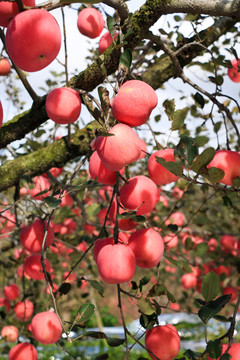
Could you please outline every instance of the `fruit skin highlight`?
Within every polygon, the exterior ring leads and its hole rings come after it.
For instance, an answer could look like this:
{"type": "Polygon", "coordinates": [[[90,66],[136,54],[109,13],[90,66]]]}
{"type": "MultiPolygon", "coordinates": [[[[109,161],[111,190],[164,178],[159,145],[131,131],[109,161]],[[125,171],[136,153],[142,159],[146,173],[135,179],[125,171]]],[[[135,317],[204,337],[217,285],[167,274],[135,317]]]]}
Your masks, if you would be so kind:
{"type": "Polygon", "coordinates": [[[21,69],[28,72],[33,72],[41,70],[50,64],[58,55],[61,45],[61,34],[59,26],[56,20],[48,11],[41,9],[30,9],[16,15],[8,25],[6,35],[6,47],[11,60],[21,69]]]}
{"type": "Polygon", "coordinates": [[[81,34],[88,37],[92,39],[98,37],[101,33],[104,27],[105,23],[102,15],[101,12],[94,8],[86,8],[82,10],[81,10],[78,16],[77,25],[79,30],[81,34]]]}
{"type": "Polygon", "coordinates": [[[33,317],[31,325],[33,337],[39,342],[45,345],[47,344],[51,344],[56,343],[59,339],[62,333],[62,327],[60,322],[57,316],[54,312],[50,311],[46,311],[37,314],[33,317]]]}
{"type": "Polygon", "coordinates": [[[144,82],[139,80],[129,80],[122,85],[117,95],[112,103],[112,113],[116,120],[120,122],[128,125],[132,127],[138,126],[144,124],[148,120],[153,109],[157,106],[158,100],[157,96],[154,90],[151,86],[144,82]]]}
{"type": "Polygon", "coordinates": [[[153,329],[146,330],[145,340],[145,344],[146,348],[152,352],[155,356],[148,352],[151,359],[156,360],[156,356],[160,360],[172,360],[178,355],[180,348],[180,338],[176,328],[172,325],[168,324],[166,325],[159,325],[152,328],[153,329]]]}

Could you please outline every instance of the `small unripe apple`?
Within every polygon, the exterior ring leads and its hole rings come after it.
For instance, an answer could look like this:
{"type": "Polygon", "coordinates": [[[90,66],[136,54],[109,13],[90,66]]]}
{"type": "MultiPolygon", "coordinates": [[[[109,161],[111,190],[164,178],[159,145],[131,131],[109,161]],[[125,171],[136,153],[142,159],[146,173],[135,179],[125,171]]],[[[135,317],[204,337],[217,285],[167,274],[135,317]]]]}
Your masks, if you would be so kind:
{"type": "Polygon", "coordinates": [[[17,299],[20,293],[19,287],[15,284],[11,284],[13,285],[5,286],[3,292],[4,290],[4,293],[5,297],[9,299],[9,300],[13,300],[17,299]]]}
{"type": "Polygon", "coordinates": [[[98,37],[101,33],[104,27],[105,23],[102,15],[101,12],[94,8],[89,8],[89,7],[80,11],[78,16],[77,25],[80,32],[82,34],[92,39],[98,37]]]}
{"type": "Polygon", "coordinates": [[[125,184],[123,186],[120,190],[120,200],[123,206],[130,210],[136,210],[138,215],[143,215],[153,210],[159,199],[159,194],[158,189],[156,185],[152,180],[145,176],[140,175],[132,178],[125,184]]]}
{"type": "Polygon", "coordinates": [[[9,355],[9,360],[37,360],[38,358],[37,350],[36,349],[32,344],[28,343],[20,343],[16,345],[10,350],[8,357],[9,355]]]}
{"type": "Polygon", "coordinates": [[[156,326],[151,329],[146,330],[145,341],[145,347],[153,353],[152,355],[149,351],[148,353],[152,360],[156,360],[156,356],[160,360],[172,360],[178,355],[180,348],[180,338],[177,329],[172,325],[169,324],[165,325],[160,325],[156,326]]]}
{"type": "Polygon", "coordinates": [[[212,167],[218,168],[223,170],[225,174],[224,177],[218,182],[228,185],[233,185],[233,180],[238,177],[240,177],[240,153],[236,152],[237,151],[225,150],[217,150],[215,154],[213,159],[207,166],[208,170],[212,167]]]}
{"type": "Polygon", "coordinates": [[[45,311],[40,313],[39,313],[34,316],[31,323],[32,334],[35,339],[39,342],[45,345],[47,344],[51,344],[56,343],[59,339],[62,333],[62,327],[57,315],[54,312],[50,311],[45,311]]]}
{"type": "Polygon", "coordinates": [[[153,153],[150,157],[148,163],[148,172],[151,179],[158,185],[164,185],[176,181],[180,178],[175,175],[162,166],[161,164],[156,161],[156,157],[160,157],[164,159],[166,160],[164,161],[170,161],[174,162],[175,161],[174,156],[174,149],[163,149],[165,150],[160,150],[153,153]]]}
{"type": "MultiPolygon", "coordinates": [[[[227,352],[230,356],[231,354],[231,360],[240,360],[240,343],[233,343],[234,344],[231,344],[230,348],[227,352]]],[[[222,355],[225,353],[228,347],[228,344],[223,344],[222,347],[222,351],[221,355],[222,355]]],[[[207,360],[213,360],[212,358],[208,357],[207,360]]],[[[217,360],[220,360],[220,356],[217,360]]]]}
{"type": "Polygon", "coordinates": [[[53,90],[47,95],[46,104],[46,110],[49,118],[56,123],[61,124],[67,124],[75,122],[79,117],[81,110],[81,102],[79,94],[76,90],[68,87],[60,87],[62,88],[57,88],[53,90]]]}
{"type": "MultiPolygon", "coordinates": [[[[41,219],[36,219],[33,223],[27,226],[26,225],[22,227],[20,234],[20,240],[25,249],[32,253],[41,253],[43,240],[45,235],[45,230],[47,227],[47,223],[45,220],[44,224],[41,219]]],[[[49,224],[46,240],[46,247],[50,246],[53,243],[54,239],[54,233],[51,225],[49,224]]]]}
{"type": "MultiPolygon", "coordinates": [[[[109,31],[106,32],[106,33],[102,35],[99,41],[99,50],[100,54],[104,53],[107,49],[113,42],[113,39],[109,31]]],[[[114,39],[119,35],[117,34],[115,34],[114,37],[114,39]]]]}
{"type": "Polygon", "coordinates": [[[34,305],[33,304],[30,300],[26,299],[26,300],[17,303],[14,308],[14,311],[18,320],[23,321],[27,321],[32,317],[34,309],[34,305]]]}
{"type": "MultiPolygon", "coordinates": [[[[18,6],[16,2],[5,1],[1,1],[0,4],[0,26],[5,27],[7,27],[9,23],[13,18],[15,16],[19,13],[19,11],[18,6]]],[[[28,7],[34,7],[35,5],[35,0],[23,0],[23,4],[28,7]]]]}
{"type": "Polygon", "coordinates": [[[110,170],[115,172],[121,170],[125,166],[139,159],[141,152],[141,146],[138,135],[136,133],[132,128],[124,124],[116,124],[109,132],[110,136],[105,137],[101,136],[97,137],[95,143],[96,149],[99,156],[104,165],[110,170]]]}
{"type": "MultiPolygon", "coordinates": [[[[117,173],[114,171],[109,170],[103,163],[100,158],[96,150],[91,156],[90,158],[89,165],[89,172],[92,179],[95,179],[100,183],[107,185],[112,185],[116,184],[116,179],[117,173]]],[[[120,170],[120,172],[123,176],[124,171],[124,168],[120,170]]]]}
{"type": "Polygon", "coordinates": [[[238,59],[233,59],[232,61],[231,59],[232,68],[228,68],[228,75],[230,79],[234,82],[240,82],[240,59],[236,60],[238,59]]]}
{"type": "Polygon", "coordinates": [[[11,64],[7,58],[0,58],[0,76],[6,76],[10,73],[11,69],[11,64]]]}
{"type": "Polygon", "coordinates": [[[16,326],[10,325],[8,326],[4,326],[1,331],[1,337],[6,339],[7,342],[13,342],[17,341],[19,334],[18,328],[16,326]]]}
{"type": "Polygon", "coordinates": [[[6,35],[6,47],[11,60],[22,70],[30,72],[38,71],[49,65],[58,55],[61,45],[61,34],[60,29],[56,20],[47,10],[41,9],[29,9],[31,10],[24,11],[16,15],[8,25],[6,35]]]}
{"type": "MultiPolygon", "coordinates": [[[[25,259],[24,264],[24,270],[28,276],[32,279],[36,280],[40,280],[44,279],[44,274],[41,262],[41,255],[39,254],[36,254],[29,256],[25,259]]],[[[51,268],[50,263],[48,259],[46,259],[46,271],[49,272],[50,272],[51,268]]]]}
{"type": "Polygon", "coordinates": [[[121,86],[117,95],[114,99],[112,103],[112,113],[116,120],[122,123],[126,124],[130,126],[138,126],[144,124],[148,120],[153,109],[157,106],[158,100],[157,96],[154,90],[151,86],[144,82],[139,80],[128,80],[121,86]]]}

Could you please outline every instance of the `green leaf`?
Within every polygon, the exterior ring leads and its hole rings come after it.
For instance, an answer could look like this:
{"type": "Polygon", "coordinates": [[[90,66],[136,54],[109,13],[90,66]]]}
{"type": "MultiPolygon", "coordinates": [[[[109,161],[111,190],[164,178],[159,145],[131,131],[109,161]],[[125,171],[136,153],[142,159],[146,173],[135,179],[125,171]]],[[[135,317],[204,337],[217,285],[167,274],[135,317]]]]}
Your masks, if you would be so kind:
{"type": "Polygon", "coordinates": [[[175,100],[173,99],[171,100],[165,100],[163,104],[163,105],[165,109],[165,111],[170,121],[174,120],[173,119],[174,114],[175,110],[175,100]]]}
{"type": "Polygon", "coordinates": [[[231,297],[231,295],[223,295],[215,300],[211,301],[207,304],[201,307],[198,312],[198,315],[203,322],[203,323],[207,324],[210,319],[220,312],[225,305],[230,301],[231,297]]]}
{"type": "Polygon", "coordinates": [[[71,289],[71,284],[67,282],[63,282],[65,283],[62,283],[58,290],[60,293],[65,295],[69,293],[71,289]]]}
{"type": "Polygon", "coordinates": [[[208,342],[206,350],[209,355],[211,358],[216,359],[220,357],[222,350],[221,341],[218,339],[217,339],[213,341],[211,340],[208,342]]]}
{"type": "Polygon", "coordinates": [[[170,161],[166,161],[165,159],[156,156],[156,161],[162,165],[165,168],[175,175],[179,177],[181,177],[183,173],[183,171],[181,165],[175,162],[170,161]]]}
{"type": "Polygon", "coordinates": [[[197,254],[195,255],[201,256],[205,255],[208,251],[209,249],[208,244],[203,242],[203,243],[198,244],[195,248],[194,251],[197,254]]]}
{"type": "Polygon", "coordinates": [[[207,170],[209,171],[208,172],[209,180],[214,184],[218,182],[223,178],[225,174],[223,170],[218,168],[212,167],[211,168],[207,170]]]}
{"type": "Polygon", "coordinates": [[[89,331],[85,333],[84,332],[84,336],[86,336],[97,339],[106,339],[108,338],[106,334],[102,332],[98,331],[89,331]]]}
{"type": "Polygon", "coordinates": [[[160,121],[161,117],[161,115],[156,115],[154,118],[155,122],[158,123],[160,121]]]}
{"type": "Polygon", "coordinates": [[[140,322],[140,323],[143,328],[148,329],[152,328],[156,322],[157,318],[155,313],[151,315],[149,315],[141,314],[140,319],[139,318],[140,322]]]}
{"type": "Polygon", "coordinates": [[[98,281],[94,280],[90,280],[88,279],[89,284],[98,291],[98,292],[103,298],[104,289],[99,283],[98,281]]]}
{"type": "Polygon", "coordinates": [[[141,313],[148,315],[152,315],[155,311],[155,310],[150,301],[151,300],[141,297],[138,301],[138,306],[141,313]]]}
{"type": "Polygon", "coordinates": [[[232,358],[230,354],[229,353],[225,353],[218,359],[221,360],[230,360],[232,358]]]}
{"type": "Polygon", "coordinates": [[[195,352],[189,349],[185,351],[183,355],[184,355],[190,360],[199,360],[199,359],[202,354],[198,352],[195,352]]]}
{"type": "Polygon", "coordinates": [[[49,207],[54,208],[58,207],[61,204],[62,200],[60,199],[58,199],[53,196],[50,196],[46,197],[43,199],[44,201],[49,207]]]}
{"type": "Polygon", "coordinates": [[[167,297],[170,302],[175,303],[176,303],[176,299],[173,294],[168,291],[167,292],[167,297]]]}
{"type": "Polygon", "coordinates": [[[199,171],[202,167],[206,167],[211,161],[213,158],[215,154],[215,149],[211,147],[210,147],[206,149],[196,158],[196,159],[193,163],[191,168],[194,172],[198,173],[199,171]]]}
{"type": "Polygon", "coordinates": [[[198,148],[194,139],[185,135],[182,135],[180,140],[174,151],[174,154],[178,156],[180,160],[184,166],[186,164],[191,165],[194,159],[198,154],[198,148]]]}
{"type": "Polygon", "coordinates": [[[41,196],[45,194],[50,191],[52,187],[49,188],[44,190],[34,195],[34,197],[41,196]]]}
{"type": "Polygon", "coordinates": [[[219,122],[215,123],[214,126],[214,132],[217,133],[218,133],[221,127],[222,123],[220,120],[219,122]]]}
{"type": "Polygon", "coordinates": [[[126,69],[130,69],[132,62],[132,53],[130,49],[126,49],[121,55],[120,57],[119,64],[121,68],[126,69]]]}
{"type": "Polygon", "coordinates": [[[158,297],[162,295],[166,295],[167,293],[167,289],[164,285],[160,284],[156,284],[154,285],[153,285],[151,289],[149,291],[147,295],[147,297],[158,297]]]}
{"type": "Polygon", "coordinates": [[[215,299],[218,295],[220,291],[221,287],[221,282],[219,276],[214,272],[212,271],[205,275],[203,279],[201,288],[201,292],[204,298],[207,302],[215,299]]]}
{"type": "Polygon", "coordinates": [[[205,102],[203,97],[198,91],[194,96],[194,98],[198,105],[200,105],[201,109],[202,107],[202,110],[205,104],[205,102]]]}
{"type": "Polygon", "coordinates": [[[222,85],[224,80],[222,76],[220,75],[219,75],[215,77],[211,76],[208,77],[211,82],[215,84],[220,86],[222,85]]]}
{"type": "Polygon", "coordinates": [[[95,360],[104,360],[109,359],[109,355],[107,353],[103,353],[105,354],[102,354],[96,357],[95,360]]]}
{"type": "Polygon", "coordinates": [[[117,347],[121,345],[125,342],[125,339],[113,338],[107,338],[107,344],[112,347],[117,347]]]}
{"type": "Polygon", "coordinates": [[[107,16],[107,27],[110,33],[112,38],[114,38],[115,31],[115,27],[116,21],[114,18],[114,17],[107,16]]]}
{"type": "Polygon", "coordinates": [[[209,137],[203,135],[201,136],[196,136],[195,139],[196,143],[198,147],[202,147],[209,142],[209,137]]]}
{"type": "Polygon", "coordinates": [[[227,207],[232,207],[232,203],[231,199],[227,196],[223,196],[222,200],[223,200],[224,205],[227,207]]]}
{"type": "Polygon", "coordinates": [[[76,319],[78,322],[82,323],[88,321],[92,316],[94,314],[95,308],[93,304],[86,304],[88,303],[81,305],[78,311],[78,313],[76,319]]]}
{"type": "Polygon", "coordinates": [[[238,177],[236,178],[234,178],[233,181],[233,186],[236,187],[240,187],[240,178],[238,177]]]}
{"type": "Polygon", "coordinates": [[[173,121],[171,129],[173,131],[178,130],[182,128],[184,124],[184,120],[185,120],[189,109],[190,108],[186,107],[182,109],[180,109],[175,111],[173,117],[173,121]]]}

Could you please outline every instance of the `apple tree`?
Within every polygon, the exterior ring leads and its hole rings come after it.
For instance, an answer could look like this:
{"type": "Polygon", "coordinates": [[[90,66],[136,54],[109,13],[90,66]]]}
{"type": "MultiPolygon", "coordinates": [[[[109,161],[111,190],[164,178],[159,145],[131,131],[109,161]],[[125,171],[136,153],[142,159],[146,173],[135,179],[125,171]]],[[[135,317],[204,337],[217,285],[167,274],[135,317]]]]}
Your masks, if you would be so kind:
{"type": "MultiPolygon", "coordinates": [[[[0,1],[0,34],[2,46],[0,64],[1,97],[0,110],[0,215],[1,283],[0,306],[2,342],[7,341],[9,360],[38,359],[38,345],[57,344],[68,359],[77,358],[70,345],[86,338],[103,339],[109,348],[119,347],[123,358],[170,360],[177,359],[239,359],[239,340],[235,331],[240,299],[240,250],[239,225],[240,153],[239,105],[240,62],[239,35],[240,1],[155,0],[135,1],[113,0],[80,2],[68,0],[37,2],[33,0],[0,1]],[[205,329],[205,348],[198,351],[181,348],[181,336],[172,324],[160,325],[161,314],[184,312],[198,315],[205,329]],[[213,338],[208,335],[208,323],[212,318],[226,322],[228,327],[213,338]],[[111,337],[104,332],[104,326],[122,324],[123,338],[111,337]],[[138,318],[143,331],[135,332],[128,328],[128,322],[138,318]],[[76,63],[76,48],[82,59],[83,69],[76,63]],[[143,351],[139,356],[134,353],[133,343],[143,351]],[[72,337],[72,330],[77,330],[78,337],[72,337]],[[89,331],[94,325],[99,331],[89,331]]],[[[103,359],[111,358],[107,349],[96,358],[103,359]]]]}

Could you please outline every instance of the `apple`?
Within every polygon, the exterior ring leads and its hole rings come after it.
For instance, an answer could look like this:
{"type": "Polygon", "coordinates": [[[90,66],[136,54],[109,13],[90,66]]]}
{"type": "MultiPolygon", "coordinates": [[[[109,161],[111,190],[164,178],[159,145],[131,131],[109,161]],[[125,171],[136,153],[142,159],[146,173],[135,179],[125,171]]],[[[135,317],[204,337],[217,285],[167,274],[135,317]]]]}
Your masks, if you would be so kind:
{"type": "Polygon", "coordinates": [[[79,117],[81,110],[81,102],[79,94],[76,90],[68,87],[60,87],[62,88],[57,88],[53,90],[47,95],[46,104],[45,104],[48,117],[56,123],[59,124],[67,124],[75,122],[79,117]]]}
{"type": "Polygon", "coordinates": [[[3,307],[5,307],[5,312],[8,313],[10,309],[11,306],[9,300],[7,298],[3,297],[1,298],[0,299],[0,308],[3,307]]]}
{"type": "Polygon", "coordinates": [[[16,326],[10,325],[8,326],[4,326],[1,331],[1,337],[6,339],[5,340],[8,342],[13,342],[17,341],[19,334],[18,328],[16,326]]]}
{"type": "Polygon", "coordinates": [[[97,239],[94,244],[93,254],[95,262],[97,263],[97,259],[99,252],[102,248],[103,247],[106,245],[110,244],[114,244],[114,238],[112,237],[107,238],[97,239]]]}
{"type": "MultiPolygon", "coordinates": [[[[26,225],[22,226],[20,233],[20,240],[25,249],[32,253],[41,253],[42,249],[42,245],[45,234],[45,230],[47,227],[47,223],[45,220],[44,222],[40,219],[36,219],[33,223],[27,226],[26,225]]],[[[53,243],[54,239],[54,234],[52,226],[49,224],[46,240],[46,247],[50,246],[53,243]]]]}
{"type": "MultiPolygon", "coordinates": [[[[96,150],[91,156],[90,158],[89,165],[89,171],[91,178],[96,180],[100,183],[107,185],[112,185],[116,184],[116,176],[118,174],[114,171],[109,170],[103,163],[100,158],[96,150]]],[[[123,176],[124,171],[124,167],[120,171],[120,172],[123,176]]]]}
{"type": "Polygon", "coordinates": [[[3,109],[1,101],[0,102],[0,128],[2,126],[3,118],[3,109]]]}
{"type": "Polygon", "coordinates": [[[153,109],[157,106],[158,100],[157,96],[154,90],[151,86],[144,82],[139,80],[129,80],[124,83],[120,88],[116,96],[111,104],[112,109],[112,113],[115,119],[121,123],[123,123],[133,127],[138,126],[144,124],[148,120],[153,109]]]}
{"type": "MultiPolygon", "coordinates": [[[[109,31],[106,32],[106,33],[102,35],[99,41],[99,50],[100,54],[104,53],[107,49],[113,42],[113,39],[109,31]]],[[[118,35],[117,32],[114,36],[114,40],[118,35]]]]}
{"type": "Polygon", "coordinates": [[[36,348],[32,345],[32,344],[24,342],[26,343],[20,343],[14,346],[10,351],[8,357],[9,355],[9,360],[38,360],[38,356],[36,348]]]}
{"type": "Polygon", "coordinates": [[[50,191],[48,191],[43,194],[39,195],[36,195],[48,189],[50,189],[51,185],[48,179],[43,176],[38,176],[33,178],[35,185],[35,187],[34,188],[30,190],[30,195],[36,200],[42,200],[46,197],[50,195],[50,191]]]}
{"type": "Polygon", "coordinates": [[[178,236],[173,233],[168,235],[167,235],[163,238],[165,245],[166,243],[167,248],[173,248],[177,246],[178,244],[178,236]]]}
{"type": "Polygon", "coordinates": [[[239,238],[237,243],[237,247],[238,257],[240,257],[240,238],[239,238]]]}
{"type": "Polygon", "coordinates": [[[240,82],[240,59],[236,60],[238,59],[233,59],[232,61],[231,59],[232,68],[228,68],[228,75],[230,79],[234,82],[240,82]]]}
{"type": "Polygon", "coordinates": [[[174,224],[180,227],[183,226],[186,220],[184,214],[180,212],[174,212],[174,214],[173,212],[165,222],[165,225],[174,224]]]}
{"type": "Polygon", "coordinates": [[[156,326],[151,329],[146,329],[145,342],[146,349],[151,351],[151,354],[149,351],[148,353],[152,360],[156,360],[156,356],[160,360],[172,360],[178,355],[180,348],[180,338],[177,330],[174,326],[170,324],[160,325],[156,326]]]}
{"type": "Polygon", "coordinates": [[[109,132],[110,136],[105,137],[103,136],[96,137],[95,146],[98,154],[101,160],[105,166],[110,170],[115,172],[121,170],[125,166],[139,159],[141,152],[141,146],[138,135],[136,133],[132,128],[124,124],[116,124],[109,132]]]}
{"type": "Polygon", "coordinates": [[[237,151],[225,150],[217,150],[212,160],[207,166],[208,170],[212,167],[218,168],[223,170],[225,174],[223,178],[218,182],[227,185],[233,185],[233,180],[238,177],[240,177],[240,153],[236,152],[237,151]]]}
{"type": "MultiPolygon", "coordinates": [[[[230,356],[231,354],[231,360],[240,360],[240,343],[233,343],[234,344],[231,344],[230,348],[227,352],[230,356]]],[[[228,344],[223,344],[222,347],[222,351],[221,355],[223,355],[226,351],[228,347],[228,344]]],[[[212,358],[208,357],[207,360],[213,360],[212,358]]],[[[220,356],[219,358],[216,360],[220,360],[220,356]]]]}
{"type": "Polygon", "coordinates": [[[158,185],[165,185],[178,180],[180,178],[175,175],[162,166],[161,164],[156,161],[156,157],[160,157],[168,161],[174,162],[175,161],[174,156],[174,149],[166,149],[162,150],[159,150],[153,153],[150,157],[148,163],[148,172],[151,179],[158,185]]]}
{"type": "Polygon", "coordinates": [[[14,300],[17,299],[20,293],[19,287],[15,284],[11,284],[13,285],[5,286],[3,290],[3,291],[6,298],[10,300],[14,300]]]}
{"type": "Polygon", "coordinates": [[[136,266],[136,261],[135,256],[132,250],[128,245],[120,243],[107,244],[100,249],[97,256],[97,263],[99,274],[104,281],[110,284],[119,284],[130,281],[134,275],[136,266]]]}
{"type": "Polygon", "coordinates": [[[220,243],[224,252],[231,252],[237,248],[237,240],[234,235],[229,235],[223,234],[220,239],[220,243]]]}
{"type": "MultiPolygon", "coordinates": [[[[128,217],[124,218],[119,218],[118,221],[118,225],[119,229],[126,231],[131,230],[137,227],[138,224],[130,218],[126,218],[128,217]]],[[[110,207],[109,216],[110,221],[112,221],[115,225],[116,220],[117,208],[117,204],[116,199],[114,199],[110,207]]],[[[124,210],[120,205],[119,208],[119,213],[120,215],[127,212],[128,211],[124,210]]]]}
{"type": "Polygon", "coordinates": [[[231,273],[231,269],[230,265],[229,267],[223,265],[219,265],[219,266],[211,270],[213,271],[219,276],[221,276],[221,274],[225,274],[226,277],[229,277],[231,273]]]}
{"type": "Polygon", "coordinates": [[[23,321],[27,321],[32,317],[34,309],[34,305],[33,304],[30,300],[26,299],[26,300],[18,302],[15,306],[14,309],[14,311],[18,320],[23,321]]]}
{"type": "Polygon", "coordinates": [[[6,76],[10,73],[11,69],[11,64],[7,58],[0,58],[0,76],[6,76]]]}
{"type": "Polygon", "coordinates": [[[145,176],[140,175],[132,178],[126,183],[122,187],[119,194],[122,205],[126,208],[130,210],[136,210],[138,215],[143,215],[153,210],[159,199],[159,194],[158,189],[156,185],[152,180],[145,176]]]}
{"type": "Polygon", "coordinates": [[[77,22],[77,26],[81,34],[88,37],[92,39],[98,37],[101,33],[104,27],[105,23],[102,15],[101,12],[94,8],[89,8],[89,7],[80,11],[78,17],[77,22]]]}
{"type": "MultiPolygon", "coordinates": [[[[29,256],[25,259],[24,264],[24,270],[28,276],[32,279],[36,280],[40,280],[44,279],[44,274],[41,262],[41,255],[39,254],[36,254],[29,256]]],[[[51,269],[50,263],[48,259],[46,259],[46,271],[50,273],[51,269]]]]}
{"type": "MultiPolygon", "coordinates": [[[[19,11],[18,6],[16,2],[5,1],[1,1],[0,4],[0,26],[5,27],[7,27],[9,23],[13,18],[13,17],[19,13],[19,11]]],[[[28,7],[34,7],[35,5],[35,0],[23,0],[23,4],[28,7]]]]}
{"type": "Polygon", "coordinates": [[[193,273],[187,273],[181,276],[181,282],[182,286],[186,289],[196,288],[197,284],[197,276],[193,273]]]}
{"type": "Polygon", "coordinates": [[[162,238],[159,233],[154,230],[150,228],[145,228],[136,231],[131,235],[128,242],[130,247],[133,251],[136,258],[136,266],[143,268],[150,268],[154,267],[159,263],[162,258],[164,251],[164,243],[162,238]]]}
{"type": "Polygon", "coordinates": [[[231,298],[230,300],[231,302],[235,302],[235,301],[238,297],[239,293],[236,287],[231,286],[227,286],[223,288],[223,295],[226,295],[231,294],[231,298]]]}
{"type": "Polygon", "coordinates": [[[52,311],[46,311],[39,313],[34,316],[31,323],[32,333],[33,337],[39,342],[45,345],[50,344],[56,343],[59,339],[62,333],[62,326],[59,320],[57,315],[52,311]]]}
{"type": "Polygon", "coordinates": [[[6,35],[6,47],[11,60],[22,70],[29,72],[39,71],[49,65],[58,55],[61,45],[61,32],[56,20],[47,10],[39,9],[29,9],[31,10],[24,11],[16,15],[8,25],[6,35]]]}

